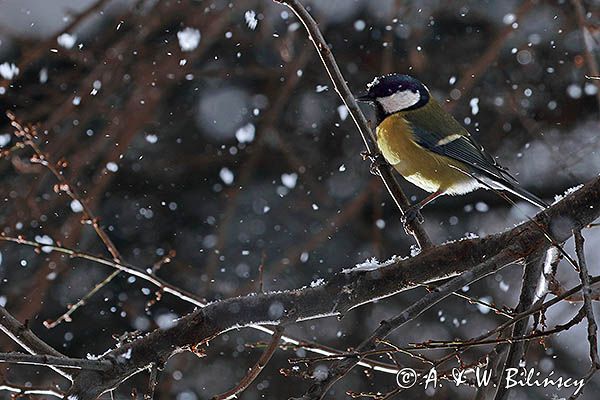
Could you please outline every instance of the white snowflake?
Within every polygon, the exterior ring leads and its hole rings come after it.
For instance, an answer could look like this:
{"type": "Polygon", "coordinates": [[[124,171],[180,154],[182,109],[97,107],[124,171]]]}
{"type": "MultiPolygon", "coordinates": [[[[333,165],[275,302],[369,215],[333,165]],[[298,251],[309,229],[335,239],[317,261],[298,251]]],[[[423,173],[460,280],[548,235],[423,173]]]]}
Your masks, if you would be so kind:
{"type": "Polygon", "coordinates": [[[13,63],[3,62],[5,63],[0,64],[0,76],[1,76],[5,79],[10,80],[17,76],[18,75],[20,71],[18,67],[13,63]]]}
{"type": "Polygon", "coordinates": [[[0,137],[0,148],[3,147],[4,147],[10,143],[11,139],[11,135],[7,133],[5,134],[1,134],[0,137]]]}
{"type": "Polygon", "coordinates": [[[72,35],[68,33],[65,32],[57,37],[57,43],[61,46],[67,49],[71,49],[75,44],[77,39],[76,35],[72,35]]]}
{"type": "Polygon", "coordinates": [[[290,189],[292,189],[296,186],[298,175],[295,173],[291,173],[289,174],[285,173],[281,175],[281,180],[284,186],[285,186],[290,189]]]}
{"type": "Polygon", "coordinates": [[[324,279],[323,278],[319,278],[314,281],[311,282],[310,287],[317,287],[325,284],[326,283],[324,279]]]}
{"type": "Polygon", "coordinates": [[[374,86],[378,85],[379,83],[380,82],[378,77],[375,77],[371,82],[367,84],[367,89],[369,89],[374,86]]]}
{"type": "Polygon", "coordinates": [[[341,121],[347,120],[346,119],[348,115],[348,110],[346,106],[344,105],[340,105],[339,107],[338,105],[337,111],[341,121]]]}
{"type": "Polygon", "coordinates": [[[258,24],[258,21],[256,17],[256,12],[252,10],[247,10],[244,15],[246,23],[251,30],[255,30],[258,24]]]}
{"type": "Polygon", "coordinates": [[[357,264],[354,268],[347,269],[343,269],[341,273],[348,273],[360,271],[371,271],[376,270],[383,267],[389,266],[402,259],[395,255],[388,260],[383,262],[379,262],[375,257],[368,259],[365,262],[357,264]]]}
{"type": "Polygon", "coordinates": [[[235,136],[239,143],[249,143],[253,141],[255,137],[255,126],[251,123],[249,123],[241,127],[236,131],[235,136]]]}
{"type": "Polygon", "coordinates": [[[73,212],[78,213],[83,211],[83,206],[79,200],[72,200],[70,204],[70,207],[73,212]]]}
{"type": "Polygon", "coordinates": [[[106,169],[111,172],[117,172],[119,168],[117,164],[114,162],[108,162],[106,165],[106,169]]]}
{"type": "Polygon", "coordinates": [[[200,44],[201,34],[199,30],[191,27],[186,27],[186,28],[178,32],[177,35],[178,40],[181,50],[185,52],[193,51],[200,44]]]}
{"type": "Polygon", "coordinates": [[[234,176],[233,172],[229,169],[225,167],[224,167],[220,170],[219,175],[222,181],[227,185],[228,185],[232,184],[234,180],[234,176]]]}
{"type": "Polygon", "coordinates": [[[479,98],[477,98],[475,97],[470,100],[469,104],[471,108],[471,111],[472,115],[477,115],[479,111],[479,98]]]}

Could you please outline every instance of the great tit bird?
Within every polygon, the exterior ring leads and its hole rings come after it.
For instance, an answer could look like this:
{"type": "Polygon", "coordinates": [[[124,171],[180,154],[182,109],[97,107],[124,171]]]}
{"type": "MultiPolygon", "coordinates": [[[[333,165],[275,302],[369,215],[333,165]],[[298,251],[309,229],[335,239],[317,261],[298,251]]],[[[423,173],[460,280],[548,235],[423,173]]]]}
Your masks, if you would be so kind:
{"type": "Polygon", "coordinates": [[[411,76],[400,74],[390,74],[376,78],[367,85],[367,93],[356,100],[373,104],[376,110],[377,126],[376,130],[377,144],[385,159],[407,180],[431,194],[410,208],[413,219],[422,207],[442,194],[455,195],[465,194],[480,188],[505,190],[543,209],[547,207],[546,203],[531,193],[520,187],[516,179],[494,160],[449,113],[445,112],[437,101],[433,98],[425,85],[411,76]]]}

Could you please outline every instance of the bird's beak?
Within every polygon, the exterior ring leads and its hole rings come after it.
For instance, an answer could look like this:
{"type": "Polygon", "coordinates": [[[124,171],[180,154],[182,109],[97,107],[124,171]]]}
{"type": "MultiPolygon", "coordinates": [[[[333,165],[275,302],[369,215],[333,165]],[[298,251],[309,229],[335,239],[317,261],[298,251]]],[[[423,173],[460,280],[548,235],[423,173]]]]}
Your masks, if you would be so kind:
{"type": "Polygon", "coordinates": [[[364,102],[371,103],[375,100],[367,93],[360,93],[356,98],[357,101],[360,102],[364,102]]]}

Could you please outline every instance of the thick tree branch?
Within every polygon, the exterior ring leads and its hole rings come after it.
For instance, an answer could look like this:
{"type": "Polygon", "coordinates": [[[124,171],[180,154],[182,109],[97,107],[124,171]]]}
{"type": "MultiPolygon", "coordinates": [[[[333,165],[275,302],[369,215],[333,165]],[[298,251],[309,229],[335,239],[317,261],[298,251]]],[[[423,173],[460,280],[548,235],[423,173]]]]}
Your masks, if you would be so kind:
{"type": "MultiPolygon", "coordinates": [[[[3,307],[0,306],[0,330],[10,337],[15,342],[26,351],[32,354],[48,355],[56,357],[66,357],[40,339],[28,328],[23,325],[15,318],[3,307]]],[[[52,366],[51,368],[66,378],[72,380],[72,374],[57,367],[52,366]]]]}
{"type": "Polygon", "coordinates": [[[463,273],[491,259],[499,266],[521,261],[549,246],[548,233],[557,242],[563,242],[572,235],[572,231],[584,227],[600,216],[600,178],[597,178],[529,221],[505,232],[484,238],[464,240],[437,246],[412,258],[395,260],[385,267],[370,271],[352,270],[335,274],[327,283],[319,286],[279,292],[250,295],[214,302],[178,320],[176,325],[166,330],[156,330],[139,339],[108,352],[105,358],[117,358],[120,362],[109,372],[81,371],[69,392],[80,400],[94,399],[104,392],[113,388],[125,379],[147,368],[153,363],[161,367],[172,355],[196,345],[202,345],[223,332],[251,325],[276,324],[282,321],[299,321],[343,314],[360,305],[398,293],[424,283],[463,273]]]}
{"type": "MultiPolygon", "coordinates": [[[[129,264],[121,264],[115,261],[73,249],[56,245],[47,245],[28,240],[21,237],[14,237],[2,236],[0,233],[0,241],[10,242],[31,247],[40,252],[43,247],[45,251],[55,252],[67,255],[71,258],[77,258],[89,261],[113,268],[141,279],[156,286],[160,292],[172,294],[174,296],[197,307],[205,307],[208,301],[195,294],[184,290],[159,278],[152,272],[140,267],[129,264]]],[[[336,349],[313,342],[287,335],[282,335],[281,340],[283,344],[287,346],[292,345],[323,356],[330,356],[343,353],[336,349]]],[[[364,367],[393,374],[397,373],[397,369],[392,365],[372,360],[364,360],[359,364],[364,367]]],[[[271,335],[275,334],[276,327],[260,325],[251,325],[250,327],[254,329],[265,333],[271,335]]],[[[470,301],[475,301],[475,299],[470,299],[470,301]]]]}
{"type": "MultiPolygon", "coordinates": [[[[355,350],[360,353],[374,351],[381,340],[386,338],[391,332],[422,314],[422,313],[459,289],[507,265],[504,260],[515,250],[507,246],[507,248],[473,268],[466,271],[431,291],[393,318],[381,322],[379,327],[365,340],[355,350]]],[[[329,369],[327,378],[314,383],[302,399],[323,399],[328,391],[335,383],[349,372],[358,362],[359,358],[346,358],[333,364],[329,369]]]]}

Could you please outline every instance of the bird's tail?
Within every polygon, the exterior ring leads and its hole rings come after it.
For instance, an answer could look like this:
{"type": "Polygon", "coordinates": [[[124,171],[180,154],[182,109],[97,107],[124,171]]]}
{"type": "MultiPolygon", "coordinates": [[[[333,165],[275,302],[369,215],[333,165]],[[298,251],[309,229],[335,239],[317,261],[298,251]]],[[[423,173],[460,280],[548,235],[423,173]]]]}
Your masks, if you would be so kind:
{"type": "Polygon", "coordinates": [[[535,195],[531,193],[515,183],[515,184],[508,182],[503,182],[493,181],[494,185],[492,187],[507,191],[536,206],[543,210],[544,210],[550,206],[541,199],[535,195]]]}
{"type": "Polygon", "coordinates": [[[509,174],[504,171],[505,179],[498,179],[498,177],[492,177],[486,174],[483,174],[468,172],[451,165],[451,167],[456,169],[471,177],[484,187],[488,189],[497,190],[505,190],[538,207],[543,210],[544,210],[550,206],[538,197],[521,187],[517,181],[509,174]]]}

